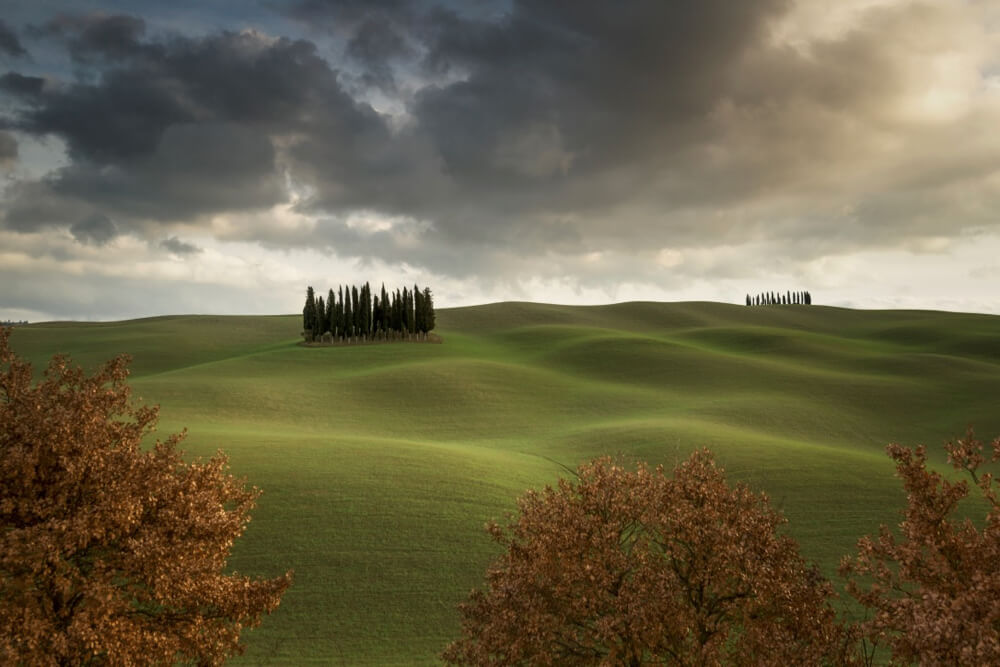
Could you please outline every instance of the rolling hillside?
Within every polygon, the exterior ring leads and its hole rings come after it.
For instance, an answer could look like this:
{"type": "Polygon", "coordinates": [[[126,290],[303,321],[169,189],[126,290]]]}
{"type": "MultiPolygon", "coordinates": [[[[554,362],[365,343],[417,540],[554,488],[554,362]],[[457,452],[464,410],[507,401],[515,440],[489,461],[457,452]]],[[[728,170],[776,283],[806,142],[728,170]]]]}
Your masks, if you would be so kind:
{"type": "Polygon", "coordinates": [[[861,311],[822,307],[747,307],[710,303],[632,303],[592,307],[507,303],[438,311],[438,330],[445,344],[306,348],[297,345],[300,317],[164,317],[114,323],[46,323],[15,329],[14,350],[41,365],[53,352],[65,352],[87,367],[121,352],[131,353],[135,396],[162,406],[160,433],[189,428],[185,449],[193,456],[225,449],[234,471],[265,490],[248,531],[235,550],[232,566],[243,572],[270,576],[294,567],[297,579],[277,612],[247,636],[246,664],[397,664],[431,663],[459,626],[456,605],[480,579],[494,548],[482,530],[485,520],[502,517],[523,490],[553,482],[569,467],[603,453],[671,465],[697,447],[711,446],[731,476],[767,492],[790,519],[789,530],[828,575],[859,536],[895,519],[903,497],[883,448],[887,442],[927,443],[940,463],[942,442],[972,423],[983,437],[1000,432],[1000,317],[921,311],[861,311]]]}

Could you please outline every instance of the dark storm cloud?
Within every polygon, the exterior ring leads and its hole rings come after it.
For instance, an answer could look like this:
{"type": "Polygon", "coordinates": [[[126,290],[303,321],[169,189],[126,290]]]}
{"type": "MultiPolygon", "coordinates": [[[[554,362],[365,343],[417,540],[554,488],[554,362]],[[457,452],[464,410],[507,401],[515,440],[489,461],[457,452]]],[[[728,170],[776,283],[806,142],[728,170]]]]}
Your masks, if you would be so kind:
{"type": "MultiPolygon", "coordinates": [[[[455,276],[547,265],[549,255],[568,257],[604,250],[621,254],[780,238],[806,254],[942,233],[984,220],[994,196],[976,184],[999,156],[989,142],[967,159],[945,156],[971,147],[960,131],[939,136],[907,117],[910,92],[925,83],[916,56],[955,45],[955,34],[925,43],[902,38],[945,28],[937,10],[907,6],[870,10],[851,30],[811,39],[801,49],[774,39],[775,27],[793,7],[790,0],[664,2],[660,0],[492,3],[304,0],[283,9],[323,45],[248,31],[167,36],[139,17],[111,15],[61,16],[42,24],[39,34],[65,49],[83,75],[62,81],[27,70],[0,76],[0,88],[17,103],[6,125],[36,136],[56,135],[65,143],[70,163],[38,181],[15,183],[6,192],[5,225],[20,231],[67,224],[93,214],[110,215],[121,229],[164,238],[159,223],[200,223],[219,213],[240,221],[228,236],[279,246],[318,246],[347,256],[418,263],[455,276]],[[295,211],[321,220],[292,231],[272,224],[261,211],[292,201],[286,183],[295,191],[295,211]],[[357,210],[418,221],[370,234],[342,222],[357,210]],[[957,206],[969,214],[952,222],[918,210],[941,213],[957,206]],[[958,206],[972,192],[977,205],[958,206]]],[[[995,118],[986,114],[975,127],[987,134],[995,118]]]]}
{"type": "Polygon", "coordinates": [[[193,244],[185,242],[175,237],[169,237],[160,241],[159,246],[165,249],[169,252],[180,256],[196,254],[202,252],[202,249],[193,244]]]}
{"type": "MultiPolygon", "coordinates": [[[[574,3],[571,11],[561,2],[517,2],[508,18],[499,24],[470,21],[442,12],[428,62],[436,68],[457,68],[471,73],[465,82],[427,91],[417,112],[427,121],[440,114],[472,124],[470,134],[486,131],[491,150],[506,136],[521,130],[527,122],[557,122],[567,150],[587,154],[579,168],[600,168],[600,162],[635,153],[636,147],[671,139],[688,140],[689,122],[700,121],[726,91],[734,64],[748,48],[756,44],[768,22],[786,7],[784,0],[753,0],[737,3],[719,0],[695,3],[640,1],[623,6],[591,0],[574,3]]],[[[473,147],[457,141],[449,146],[452,159],[465,166],[473,147]]],[[[441,136],[445,128],[435,125],[433,132],[441,136]]]]}
{"type": "Polygon", "coordinates": [[[378,15],[365,19],[348,43],[346,53],[365,68],[364,77],[366,83],[386,91],[394,91],[396,86],[391,64],[393,60],[413,55],[413,50],[401,30],[392,24],[386,17],[378,15]]]}
{"type": "MultiPolygon", "coordinates": [[[[641,194],[649,181],[661,182],[672,167],[682,168],[683,153],[707,136],[706,116],[727,93],[735,64],[760,40],[768,21],[787,7],[782,0],[765,0],[737,3],[716,0],[695,5],[685,3],[633,2],[627,9],[604,2],[575,2],[571,11],[559,2],[516,3],[500,21],[465,17],[443,6],[431,9],[409,24],[415,28],[408,38],[423,41],[425,70],[436,76],[458,76],[458,82],[421,89],[409,109],[416,122],[413,132],[427,147],[444,184],[415,202],[411,213],[429,216],[446,236],[528,247],[540,236],[572,241],[582,233],[566,217],[608,216],[623,201],[641,194]]],[[[328,191],[321,180],[316,202],[320,206],[336,206],[328,191]]],[[[375,200],[367,204],[376,208],[387,202],[375,200]]],[[[661,192],[657,207],[668,203],[661,192]]]]}
{"type": "Polygon", "coordinates": [[[140,18],[124,15],[81,15],[63,14],[52,19],[40,27],[33,27],[32,31],[36,36],[55,37],[66,40],[70,56],[77,62],[89,62],[96,58],[114,59],[131,57],[148,50],[151,46],[140,42],[146,28],[145,21],[140,18]]]}
{"type": "Polygon", "coordinates": [[[437,30],[437,22],[443,16],[483,17],[500,13],[506,4],[490,0],[462,0],[458,2],[443,0],[299,0],[286,5],[282,11],[285,15],[298,21],[313,34],[329,34],[341,36],[345,40],[344,53],[350,63],[361,68],[356,78],[362,87],[376,88],[388,93],[397,93],[398,68],[407,69],[418,59],[437,30]]]}
{"type": "Polygon", "coordinates": [[[106,205],[128,218],[165,221],[189,219],[209,212],[264,208],[284,198],[283,188],[274,165],[274,149],[267,136],[245,126],[229,123],[175,124],[165,129],[155,150],[151,154],[115,163],[115,167],[96,170],[84,164],[74,164],[59,171],[52,189],[59,195],[106,205]]]}
{"type": "MultiPolygon", "coordinates": [[[[883,160],[878,147],[897,142],[913,152],[927,138],[905,114],[930,83],[921,84],[920,59],[954,50],[960,30],[948,35],[948,13],[910,5],[870,11],[855,29],[815,40],[798,50],[772,40],[773,27],[791,8],[785,0],[763,0],[736,3],[720,0],[698,3],[631,2],[626,6],[602,2],[517,2],[501,21],[476,21],[439,9],[427,42],[426,67],[438,73],[456,72],[459,81],[420,90],[410,110],[436,150],[457,194],[435,217],[439,229],[452,236],[492,235],[501,224],[512,246],[520,244],[541,226],[574,232],[595,247],[639,248],[651,244],[711,244],[721,235],[732,241],[767,237],[775,230],[795,238],[835,233],[848,247],[872,235],[850,236],[868,226],[882,226],[887,244],[911,234],[944,233],[979,221],[938,219],[911,227],[908,215],[871,217],[876,208],[858,205],[880,188],[894,188],[887,164],[873,177],[871,164],[883,160]],[[855,226],[845,225],[835,209],[854,208],[855,226]],[[748,212],[737,225],[737,215],[717,216],[720,208],[748,212]],[[906,35],[936,35],[921,42],[907,42],[906,35]],[[786,231],[775,218],[788,218],[786,231]]],[[[899,170],[938,182],[942,155],[959,149],[954,141],[931,159],[900,159],[899,170]]],[[[982,161],[970,174],[978,179],[989,173],[982,161]]],[[[941,196],[947,207],[961,203],[952,193],[941,196]]],[[[905,202],[904,191],[891,201],[905,202]]],[[[997,160],[995,147],[986,153],[997,160]]]]}
{"type": "Polygon", "coordinates": [[[10,166],[17,160],[19,152],[16,138],[8,132],[0,131],[0,166],[10,166]]]}
{"type": "Polygon", "coordinates": [[[27,98],[31,98],[41,93],[44,86],[44,79],[40,77],[27,76],[14,72],[9,72],[0,77],[0,89],[13,95],[27,98]]]}
{"type": "MultiPolygon", "coordinates": [[[[13,73],[3,84],[11,92],[23,94],[32,108],[21,115],[20,122],[27,132],[59,135],[67,142],[71,157],[102,164],[155,152],[167,128],[179,124],[228,121],[253,126],[260,124],[263,131],[283,124],[293,130],[301,115],[324,108],[334,114],[351,108],[354,103],[339,90],[334,72],[316,55],[314,44],[283,39],[272,42],[257,33],[226,33],[201,39],[175,38],[166,43],[136,44],[128,39],[90,44],[90,50],[117,51],[123,56],[116,64],[105,69],[97,81],[82,81],[53,87],[38,98],[42,86],[32,78],[13,73]]],[[[121,17],[89,18],[87,24],[94,28],[118,21],[121,17]]]]}
{"type": "Polygon", "coordinates": [[[2,19],[0,19],[0,55],[5,55],[17,58],[29,55],[22,45],[15,31],[2,19]]]}
{"type": "Polygon", "coordinates": [[[14,231],[26,233],[59,226],[65,227],[81,219],[81,215],[87,215],[94,212],[94,207],[84,202],[78,202],[66,197],[62,197],[53,188],[51,179],[47,178],[38,181],[26,180],[17,180],[10,184],[4,192],[3,213],[3,226],[14,231]]]}
{"type": "Polygon", "coordinates": [[[79,221],[70,227],[70,232],[78,242],[100,246],[106,244],[118,236],[118,230],[115,224],[106,215],[96,214],[79,221]]]}
{"type": "MultiPolygon", "coordinates": [[[[162,218],[241,207],[223,186],[215,199],[204,192],[181,207],[168,168],[157,168],[168,128],[211,122],[249,126],[264,136],[299,135],[286,151],[294,173],[316,189],[305,210],[344,212],[356,207],[424,217],[435,222],[446,236],[518,245],[542,238],[577,239],[580,232],[557,218],[571,214],[607,214],[619,201],[640,192],[645,181],[662,174],[666,155],[679,154],[705,130],[703,119],[724,91],[733,63],[758,39],[767,20],[785,6],[777,0],[756,0],[736,4],[711,0],[694,7],[681,3],[635,2],[625,11],[602,2],[575,3],[571,12],[559,3],[516,3],[500,21],[471,18],[444,7],[398,2],[305,2],[294,7],[298,16],[351,26],[347,53],[363,64],[374,82],[388,89],[393,83],[392,61],[408,54],[411,43],[421,43],[428,72],[461,72],[462,81],[421,90],[410,110],[416,122],[403,131],[391,132],[383,118],[342,91],[334,72],[308,42],[281,40],[265,45],[259,37],[226,33],[199,40],[183,38],[164,43],[142,42],[143,21],[127,17],[61,17],[49,26],[67,37],[75,54],[114,54],[123,64],[105,70],[97,83],[80,82],[49,90],[28,81],[11,82],[33,107],[20,118],[22,130],[62,135],[75,162],[52,186],[59,192],[118,206],[123,214],[162,218]]],[[[257,186],[275,162],[260,150],[260,161],[234,160],[231,181],[257,186]],[[241,164],[253,177],[240,179],[241,164]]],[[[210,189],[214,179],[224,180],[225,165],[214,165],[201,179],[196,172],[189,180],[210,189]]],[[[276,202],[280,197],[267,194],[245,202],[244,208],[276,202]]],[[[195,170],[200,162],[194,154],[186,166],[195,170]]]]}
{"type": "Polygon", "coordinates": [[[107,73],[99,85],[75,84],[58,87],[43,93],[39,90],[25,100],[33,106],[20,117],[21,129],[39,135],[53,134],[64,138],[72,159],[100,164],[113,164],[118,161],[152,153],[166,128],[175,123],[189,121],[191,117],[170,88],[170,81],[156,77],[152,71],[115,71],[107,73]]]}
{"type": "MultiPolygon", "coordinates": [[[[87,41],[89,53],[119,54],[115,65],[108,65],[96,81],[83,80],[50,86],[41,80],[11,72],[0,83],[25,106],[13,121],[16,128],[39,136],[56,135],[65,141],[71,163],[46,179],[45,187],[54,195],[83,200],[109,209],[122,219],[179,220],[216,212],[265,208],[286,199],[276,145],[319,144],[338,155],[338,168],[319,176],[329,180],[338,173],[346,199],[354,196],[351,181],[372,181],[364,166],[399,162],[386,155],[393,147],[383,120],[368,107],[357,103],[340,88],[336,74],[308,42],[269,38],[253,32],[216,34],[200,39],[177,37],[161,43],[137,43],[141,22],[104,17],[86,19],[84,32],[102,36],[87,41]]],[[[24,230],[35,217],[32,207],[52,207],[50,202],[26,203],[15,198],[7,213],[7,225],[24,230]]]]}
{"type": "Polygon", "coordinates": [[[301,0],[291,2],[282,9],[290,16],[318,27],[334,29],[340,24],[354,24],[373,14],[388,14],[396,16],[404,15],[409,16],[415,4],[409,0],[301,0]]]}
{"type": "MultiPolygon", "coordinates": [[[[406,140],[423,151],[401,151],[406,157],[421,155],[415,174],[431,184],[413,197],[400,196],[405,189],[387,188],[381,193],[362,186],[361,206],[430,218],[445,239],[479,241],[531,249],[541,237],[570,249],[620,210],[623,203],[643,197],[655,211],[672,208],[685,196],[695,151],[711,134],[707,116],[733,89],[736,65],[762,40],[770,21],[788,8],[785,0],[755,0],[738,4],[716,0],[694,4],[633,1],[627,8],[602,2],[575,2],[571,10],[559,2],[516,2],[498,17],[483,11],[463,14],[445,5],[387,3],[365,9],[354,4],[308,2],[296,7],[315,22],[355,26],[351,45],[363,44],[373,26],[410,27],[407,35],[382,35],[374,42],[387,45],[369,58],[369,72],[382,67],[381,81],[390,77],[393,47],[419,42],[425,74],[453,82],[423,87],[408,106],[414,125],[392,141],[406,140]]],[[[315,208],[334,212],[345,203],[341,184],[316,180],[315,208]]],[[[302,161],[321,172],[335,172],[344,166],[337,155],[314,144],[302,161]]],[[[409,172],[405,159],[394,171],[409,172]]]]}

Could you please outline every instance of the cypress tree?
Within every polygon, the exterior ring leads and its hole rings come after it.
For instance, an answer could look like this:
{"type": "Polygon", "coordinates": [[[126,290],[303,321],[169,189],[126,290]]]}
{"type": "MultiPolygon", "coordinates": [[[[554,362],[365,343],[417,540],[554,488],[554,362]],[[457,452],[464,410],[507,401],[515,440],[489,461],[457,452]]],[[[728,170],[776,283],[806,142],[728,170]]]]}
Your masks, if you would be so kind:
{"type": "Polygon", "coordinates": [[[354,322],[352,300],[350,294],[350,288],[345,289],[344,310],[344,327],[345,337],[349,338],[353,336],[354,332],[354,322]]]}
{"type": "Polygon", "coordinates": [[[352,336],[360,334],[360,315],[359,298],[357,286],[352,285],[350,289],[350,295],[352,318],[348,326],[351,327],[352,336]]]}
{"type": "Polygon", "coordinates": [[[384,282],[383,282],[381,287],[379,303],[380,303],[380,315],[378,320],[378,324],[383,331],[388,330],[388,296],[386,292],[384,282]]]}
{"type": "Polygon", "coordinates": [[[409,333],[408,324],[408,310],[409,296],[407,288],[403,286],[401,293],[401,307],[400,320],[401,330],[405,333],[409,333]]]}
{"type": "Polygon", "coordinates": [[[316,300],[316,329],[314,332],[314,337],[318,339],[322,334],[324,330],[323,327],[324,322],[323,321],[326,311],[324,299],[321,295],[316,300]]]}
{"type": "Polygon", "coordinates": [[[335,328],[334,335],[339,338],[343,336],[344,329],[343,326],[343,293],[342,286],[338,286],[337,299],[335,303],[335,328]]]}
{"type": "Polygon", "coordinates": [[[412,291],[407,295],[406,306],[406,323],[407,331],[411,334],[415,332],[414,301],[412,291]]]}
{"type": "Polygon", "coordinates": [[[360,337],[364,335],[364,312],[363,287],[352,287],[352,293],[356,292],[358,296],[355,309],[355,319],[357,335],[360,337]]]}
{"type": "Polygon", "coordinates": [[[365,285],[363,289],[364,297],[363,301],[365,317],[364,316],[365,335],[370,336],[373,330],[373,308],[370,284],[366,281],[365,285]]]}
{"type": "Polygon", "coordinates": [[[366,303],[366,292],[365,285],[362,285],[359,289],[359,329],[363,337],[367,337],[369,328],[369,318],[368,307],[366,303]]]}
{"type": "Polygon", "coordinates": [[[419,333],[426,334],[425,309],[424,298],[423,294],[419,289],[417,285],[414,285],[415,319],[415,325],[416,329],[419,333]]]}
{"type": "Polygon", "coordinates": [[[343,295],[340,301],[340,317],[339,315],[341,336],[346,338],[348,334],[349,324],[348,318],[350,297],[349,296],[349,289],[345,285],[343,288],[343,295]]]}
{"type": "Polygon", "coordinates": [[[423,322],[423,296],[417,284],[414,284],[414,288],[412,293],[413,297],[414,323],[414,331],[418,333],[424,333],[423,322]]]}
{"type": "Polygon", "coordinates": [[[311,341],[315,331],[317,316],[315,298],[313,287],[308,286],[306,300],[303,312],[303,327],[306,339],[311,341]]]}
{"type": "Polygon", "coordinates": [[[326,305],[325,322],[325,331],[329,331],[331,334],[335,334],[335,296],[333,290],[329,288],[326,305]]]}
{"type": "Polygon", "coordinates": [[[395,295],[392,291],[387,294],[389,299],[386,311],[386,318],[387,322],[386,329],[390,332],[395,332],[395,314],[396,308],[395,295]]]}
{"type": "Polygon", "coordinates": [[[435,328],[436,318],[434,310],[432,294],[430,288],[425,288],[423,295],[424,311],[425,309],[424,320],[425,331],[430,332],[435,328]]]}
{"type": "Polygon", "coordinates": [[[307,292],[305,301],[303,306],[302,315],[303,316],[302,323],[303,331],[309,328],[309,323],[308,316],[310,297],[312,295],[313,291],[311,287],[307,287],[307,292]]]}
{"type": "Polygon", "coordinates": [[[358,323],[359,335],[367,338],[368,328],[367,314],[365,300],[365,288],[363,285],[359,290],[358,323]]]}
{"type": "Polygon", "coordinates": [[[397,289],[394,296],[392,318],[393,318],[393,329],[397,332],[402,332],[403,328],[403,311],[402,296],[400,290],[397,289]]]}

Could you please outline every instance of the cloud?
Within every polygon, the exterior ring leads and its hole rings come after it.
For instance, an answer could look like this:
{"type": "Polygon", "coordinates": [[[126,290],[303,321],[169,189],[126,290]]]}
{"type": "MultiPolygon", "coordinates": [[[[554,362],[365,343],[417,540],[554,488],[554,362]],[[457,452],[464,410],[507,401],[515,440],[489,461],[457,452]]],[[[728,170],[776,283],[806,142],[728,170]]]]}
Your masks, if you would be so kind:
{"type": "Polygon", "coordinates": [[[0,19],[0,55],[6,55],[15,58],[27,56],[28,52],[23,47],[16,33],[4,20],[0,19]]]}
{"type": "Polygon", "coordinates": [[[313,27],[326,27],[332,30],[341,25],[353,27],[372,14],[379,14],[397,16],[412,16],[414,3],[404,0],[297,0],[281,8],[284,13],[313,27]]]}
{"type": "Polygon", "coordinates": [[[155,148],[147,154],[106,164],[102,169],[94,169],[86,163],[77,163],[59,170],[53,188],[57,196],[89,201],[115,211],[119,215],[133,220],[180,221],[223,210],[245,210],[268,205],[285,197],[282,180],[275,167],[275,151],[268,137],[244,125],[231,123],[173,124],[164,130],[155,148]]]}
{"type": "Polygon", "coordinates": [[[146,28],[145,20],[137,17],[125,15],[110,15],[96,13],[87,15],[61,14],[50,20],[40,27],[35,27],[32,32],[38,36],[53,37],[65,40],[70,54],[75,62],[85,63],[100,59],[111,61],[115,59],[130,58],[150,50],[151,46],[140,42],[146,28]]]}
{"type": "Polygon", "coordinates": [[[396,84],[391,62],[416,54],[415,51],[406,38],[403,31],[382,14],[365,18],[347,44],[346,53],[364,67],[364,82],[388,92],[395,92],[396,84]]]}
{"type": "Polygon", "coordinates": [[[97,214],[83,219],[75,223],[70,227],[70,231],[74,238],[81,243],[103,246],[118,236],[118,229],[111,219],[104,215],[97,214]]]}
{"type": "Polygon", "coordinates": [[[18,143],[15,137],[9,132],[0,131],[0,168],[8,169],[11,168],[18,158],[18,143]]]}
{"type": "Polygon", "coordinates": [[[101,69],[99,78],[47,86],[42,79],[10,72],[0,83],[23,103],[12,124],[23,132],[39,136],[54,135],[64,140],[71,163],[33,186],[25,185],[12,191],[6,217],[7,225],[24,231],[38,216],[33,209],[65,207],[47,200],[80,201],[110,211],[124,224],[138,229],[148,222],[188,221],[220,212],[269,207],[288,198],[280,152],[293,153],[299,144],[319,143],[340,154],[343,179],[365,179],[352,162],[386,160],[387,130],[377,114],[357,103],[340,88],[335,71],[316,54],[315,46],[307,42],[271,38],[256,32],[214,34],[204,38],[176,37],[164,43],[137,42],[139,21],[124,22],[118,17],[87,18],[87,30],[117,38],[87,41],[89,52],[117,53],[121,58],[101,69]],[[105,31],[108,23],[131,25],[132,30],[105,31]],[[374,144],[375,157],[350,154],[374,144]]]}
{"type": "Polygon", "coordinates": [[[196,254],[202,252],[202,249],[193,244],[182,241],[176,237],[170,237],[160,241],[159,246],[171,253],[180,256],[196,254]]]}
{"type": "Polygon", "coordinates": [[[827,3],[783,0],[710,1],[691,3],[532,0],[507,3],[304,1],[284,8],[315,40],[280,37],[260,29],[169,35],[141,16],[63,15],[43,24],[44,36],[67,53],[81,74],[60,76],[28,69],[0,76],[0,88],[14,101],[6,125],[35,137],[56,136],[66,144],[68,163],[39,179],[11,183],[1,204],[7,229],[42,232],[102,214],[121,231],[156,243],[177,233],[259,243],[269,248],[317,248],[340,257],[408,264],[464,280],[474,275],[495,283],[569,275],[586,285],[755,275],[761,267],[740,264],[736,250],[715,263],[704,258],[711,248],[747,248],[748,263],[789,265],[874,247],[917,247],[997,224],[1000,104],[997,90],[985,84],[1000,58],[1000,48],[979,3],[852,2],[827,23],[827,3]],[[272,215],[277,210],[298,221],[287,226],[272,215]],[[355,224],[361,215],[381,222],[367,228],[355,224]]]}
{"type": "MultiPolygon", "coordinates": [[[[573,216],[575,229],[598,244],[659,239],[685,243],[710,243],[717,234],[752,239],[776,229],[776,218],[785,218],[805,234],[830,229],[827,222],[846,206],[864,214],[864,202],[892,185],[900,172],[922,172],[936,182],[942,154],[964,161],[957,146],[938,145],[939,155],[911,159],[938,130],[935,117],[920,115],[922,101],[943,87],[969,78],[969,88],[948,93],[976,104],[976,78],[984,54],[977,52],[976,17],[947,9],[903,5],[866,12],[848,32],[804,43],[799,51],[772,41],[771,26],[788,11],[785,2],[700,3],[696,11],[681,4],[633,2],[628,12],[604,3],[577,3],[569,13],[553,2],[516,3],[508,17],[496,24],[445,18],[427,59],[431,66],[468,72],[460,81],[420,92],[413,112],[471,205],[496,200],[511,217],[512,242],[546,215],[573,216]],[[759,211],[758,221],[734,227],[718,210],[759,211]],[[934,64],[953,58],[957,43],[971,46],[967,56],[932,76],[934,64]],[[688,226],[689,211],[703,212],[699,225],[688,226]]],[[[924,233],[899,217],[892,234],[924,233]]],[[[982,160],[966,176],[983,179],[990,171],[982,160]]],[[[444,215],[443,226],[468,224],[444,215]]],[[[940,220],[938,225],[954,229],[963,222],[940,220]]],[[[970,119],[964,115],[954,127],[969,128],[970,119]]],[[[995,160],[1000,154],[992,145],[985,151],[995,160]]],[[[997,118],[995,105],[987,116],[997,118]]]]}
{"type": "Polygon", "coordinates": [[[40,77],[27,76],[14,72],[9,72],[0,77],[0,89],[16,96],[30,99],[40,94],[44,87],[44,79],[40,77]]]}

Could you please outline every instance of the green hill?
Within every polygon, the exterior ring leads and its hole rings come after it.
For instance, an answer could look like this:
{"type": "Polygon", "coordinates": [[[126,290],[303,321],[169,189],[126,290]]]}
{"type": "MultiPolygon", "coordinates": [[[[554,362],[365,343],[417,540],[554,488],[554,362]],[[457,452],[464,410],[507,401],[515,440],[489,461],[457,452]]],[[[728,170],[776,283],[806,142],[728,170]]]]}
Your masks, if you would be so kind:
{"type": "Polygon", "coordinates": [[[270,576],[294,567],[297,579],[277,612],[247,636],[246,664],[276,663],[429,664],[458,629],[456,606],[480,580],[494,548],[481,529],[486,520],[503,517],[523,490],[555,481],[565,470],[599,454],[613,454],[671,465],[697,447],[710,446],[733,477],[767,492],[790,519],[789,530],[828,575],[858,537],[896,519],[904,497],[882,448],[890,441],[927,445],[942,463],[941,443],[973,424],[984,437],[1000,434],[1000,317],[923,311],[862,311],[822,307],[747,307],[710,303],[633,303],[588,307],[506,303],[438,311],[438,330],[445,344],[306,348],[296,345],[300,317],[165,317],[114,323],[49,323],[16,328],[13,349],[41,365],[53,352],[67,352],[87,367],[124,351],[132,355],[134,395],[162,406],[161,434],[189,427],[185,448],[192,456],[225,449],[234,471],[265,490],[249,529],[235,549],[233,566],[243,572],[270,576]]]}

